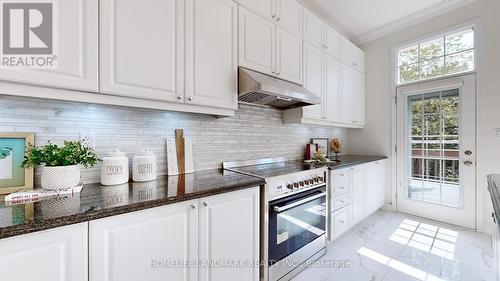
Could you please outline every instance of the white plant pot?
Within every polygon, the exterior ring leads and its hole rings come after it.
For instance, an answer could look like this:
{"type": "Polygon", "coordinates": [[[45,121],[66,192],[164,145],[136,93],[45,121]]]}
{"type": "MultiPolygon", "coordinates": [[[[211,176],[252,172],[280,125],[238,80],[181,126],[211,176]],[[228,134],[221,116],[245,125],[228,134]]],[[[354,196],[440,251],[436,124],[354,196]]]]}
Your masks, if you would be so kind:
{"type": "Polygon", "coordinates": [[[58,191],[59,190],[66,190],[70,188],[74,187],[78,185],[80,181],[80,168],[77,164],[72,166],[66,166],[42,167],[41,184],[42,189],[58,191]]]}

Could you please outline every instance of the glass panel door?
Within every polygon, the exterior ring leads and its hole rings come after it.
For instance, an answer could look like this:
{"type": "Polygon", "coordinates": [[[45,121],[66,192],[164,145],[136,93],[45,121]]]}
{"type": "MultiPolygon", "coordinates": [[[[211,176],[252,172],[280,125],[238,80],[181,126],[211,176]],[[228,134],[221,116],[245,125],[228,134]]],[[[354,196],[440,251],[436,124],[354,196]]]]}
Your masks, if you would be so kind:
{"type": "Polygon", "coordinates": [[[398,88],[397,121],[397,211],[446,222],[471,228],[475,228],[475,107],[475,75],[471,74],[460,77],[443,79],[435,81],[415,84],[398,88]]]}

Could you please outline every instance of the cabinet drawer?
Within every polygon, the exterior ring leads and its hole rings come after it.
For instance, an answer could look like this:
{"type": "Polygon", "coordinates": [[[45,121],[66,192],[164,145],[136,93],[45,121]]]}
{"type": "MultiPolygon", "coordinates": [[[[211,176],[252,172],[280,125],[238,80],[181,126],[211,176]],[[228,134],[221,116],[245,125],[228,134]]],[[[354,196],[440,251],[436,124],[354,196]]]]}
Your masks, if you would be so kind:
{"type": "Polygon", "coordinates": [[[351,205],[348,205],[330,214],[330,241],[332,241],[350,229],[352,220],[351,217],[352,209],[351,205]]]}
{"type": "Polygon", "coordinates": [[[350,187],[350,183],[349,181],[343,181],[345,182],[340,182],[334,183],[333,181],[331,185],[332,189],[332,198],[334,198],[339,195],[350,192],[351,188],[350,187]]]}
{"type": "Polygon", "coordinates": [[[335,211],[351,203],[351,197],[350,193],[346,193],[342,195],[337,197],[332,197],[330,205],[331,207],[331,211],[335,211]]]}
{"type": "Polygon", "coordinates": [[[345,182],[349,180],[349,171],[347,170],[339,170],[341,171],[337,171],[331,172],[331,180],[330,180],[332,184],[345,182]]]}

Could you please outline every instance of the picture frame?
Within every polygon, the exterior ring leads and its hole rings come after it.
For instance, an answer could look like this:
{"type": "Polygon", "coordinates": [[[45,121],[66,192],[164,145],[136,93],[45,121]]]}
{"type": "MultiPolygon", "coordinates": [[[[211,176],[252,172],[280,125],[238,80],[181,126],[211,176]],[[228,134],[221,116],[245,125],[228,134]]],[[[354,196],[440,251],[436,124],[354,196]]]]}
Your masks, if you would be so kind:
{"type": "Polygon", "coordinates": [[[11,193],[33,189],[34,181],[34,168],[22,168],[21,165],[24,160],[27,145],[30,144],[34,145],[34,133],[24,132],[20,132],[4,133],[0,132],[0,195],[9,194],[11,193]]]}
{"type": "Polygon", "coordinates": [[[312,144],[317,144],[318,148],[318,151],[322,151],[326,157],[328,157],[329,151],[329,139],[327,138],[312,138],[311,141],[312,144]]]}

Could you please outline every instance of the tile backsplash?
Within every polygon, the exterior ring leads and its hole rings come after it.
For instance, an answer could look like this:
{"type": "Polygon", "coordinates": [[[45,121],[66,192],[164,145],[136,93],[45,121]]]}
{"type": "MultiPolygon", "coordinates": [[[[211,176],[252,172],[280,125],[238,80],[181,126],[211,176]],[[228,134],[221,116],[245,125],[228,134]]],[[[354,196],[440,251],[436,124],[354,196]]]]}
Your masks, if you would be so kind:
{"type": "MultiPolygon", "coordinates": [[[[166,138],[174,137],[174,130],[178,128],[184,129],[184,136],[192,138],[193,142],[194,167],[196,171],[219,168],[223,161],[244,160],[274,157],[285,157],[290,160],[303,158],[306,144],[314,137],[332,138],[337,136],[343,141],[344,151],[348,150],[347,129],[302,125],[283,125],[280,110],[242,104],[234,117],[219,118],[207,115],[90,104],[39,99],[10,97],[0,95],[0,132],[35,132],[35,145],[42,145],[50,141],[58,144],[65,140],[74,140],[84,136],[95,136],[95,148],[100,158],[116,147],[127,153],[130,158],[137,152],[145,148],[154,150],[157,157],[159,174],[166,174],[166,138]]],[[[85,183],[99,182],[100,165],[92,168],[82,170],[82,177],[85,183]]],[[[34,182],[39,184],[39,172],[34,182]]]]}

